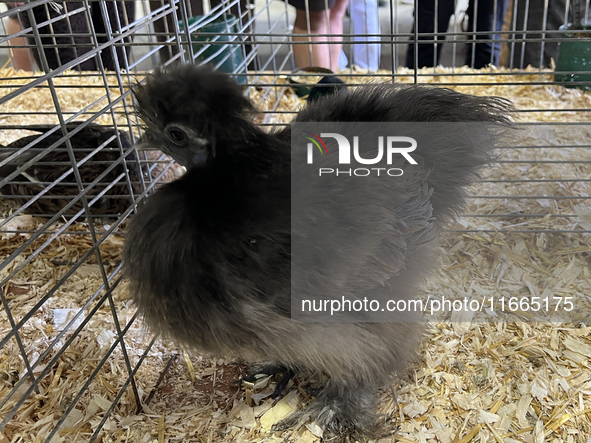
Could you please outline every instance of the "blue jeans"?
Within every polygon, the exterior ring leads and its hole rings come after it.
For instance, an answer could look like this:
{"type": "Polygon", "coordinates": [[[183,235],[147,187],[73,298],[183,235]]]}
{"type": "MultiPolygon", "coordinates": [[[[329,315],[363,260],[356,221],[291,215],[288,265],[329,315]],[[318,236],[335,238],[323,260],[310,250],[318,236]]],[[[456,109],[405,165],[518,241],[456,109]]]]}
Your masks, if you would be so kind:
{"type": "MultiPolygon", "coordinates": [[[[468,20],[468,32],[473,32],[475,23],[477,32],[495,31],[499,34],[469,36],[466,54],[466,65],[478,69],[482,68],[490,64],[498,65],[499,61],[501,45],[493,40],[499,40],[509,0],[496,0],[496,12],[495,8],[495,0],[477,0],[476,14],[474,14],[476,0],[470,0],[467,12],[468,20]],[[484,42],[471,43],[474,40],[484,40],[484,42]]],[[[418,37],[418,68],[437,66],[445,35],[418,37]],[[436,40],[442,41],[437,46],[437,54],[435,54],[435,44],[421,44],[419,40],[436,40]]],[[[418,33],[434,34],[435,30],[435,0],[419,0],[417,5],[418,13],[418,33]]],[[[437,34],[443,34],[447,31],[450,18],[455,9],[454,0],[437,0],[437,34]]],[[[415,56],[414,41],[409,44],[406,60],[406,67],[414,68],[415,56]]]]}

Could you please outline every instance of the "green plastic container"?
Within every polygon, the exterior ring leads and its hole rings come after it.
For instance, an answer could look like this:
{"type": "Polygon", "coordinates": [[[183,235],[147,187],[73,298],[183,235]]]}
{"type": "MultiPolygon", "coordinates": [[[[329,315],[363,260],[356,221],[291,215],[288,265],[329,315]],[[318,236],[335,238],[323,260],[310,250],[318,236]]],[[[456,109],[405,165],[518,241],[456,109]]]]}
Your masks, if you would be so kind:
{"type": "MultiPolygon", "coordinates": [[[[564,35],[565,40],[560,42],[558,58],[555,70],[555,81],[559,82],[572,83],[563,85],[566,87],[576,87],[588,90],[591,90],[591,43],[590,36],[584,39],[573,35],[576,30],[564,35]],[[590,74],[573,74],[572,71],[588,71],[590,74]],[[588,82],[588,84],[578,84],[582,82],[588,82]],[[566,72],[560,75],[559,72],[566,72]]],[[[584,29],[590,29],[588,26],[584,29]]],[[[562,26],[561,29],[566,29],[562,26]]]]}
{"type": "MultiPolygon", "coordinates": [[[[196,29],[191,35],[192,48],[194,54],[200,54],[197,59],[202,62],[209,62],[217,70],[230,74],[234,74],[237,82],[241,84],[247,83],[247,76],[238,74],[246,73],[241,46],[237,40],[231,43],[224,44],[221,42],[230,42],[236,37],[225,35],[228,33],[236,33],[238,20],[236,17],[230,14],[226,14],[205,25],[196,29]],[[202,35],[205,34],[217,34],[217,36],[211,35],[202,35]]],[[[201,21],[207,21],[207,16],[196,16],[189,19],[189,27],[201,21]]],[[[181,32],[184,33],[184,23],[180,20],[179,27],[181,32]]]]}

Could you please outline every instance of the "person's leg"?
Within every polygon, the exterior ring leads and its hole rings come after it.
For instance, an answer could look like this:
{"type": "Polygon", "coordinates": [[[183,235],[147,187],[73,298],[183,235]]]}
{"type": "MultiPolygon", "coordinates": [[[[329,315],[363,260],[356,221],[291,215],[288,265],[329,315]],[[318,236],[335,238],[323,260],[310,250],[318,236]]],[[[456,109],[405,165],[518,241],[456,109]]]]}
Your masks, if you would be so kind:
{"type": "MultiPolygon", "coordinates": [[[[491,35],[484,35],[480,36],[470,35],[468,38],[468,43],[466,49],[466,65],[475,69],[480,69],[486,66],[491,62],[492,50],[492,42],[474,43],[479,40],[490,40],[491,35]]],[[[468,8],[466,13],[468,18],[468,33],[472,33],[475,29],[478,31],[489,31],[492,29],[493,9],[492,1],[487,1],[479,0],[475,9],[474,0],[470,0],[468,8]]]]}
{"type": "MultiPolygon", "coordinates": [[[[106,14],[99,6],[97,2],[91,3],[91,13],[93,17],[93,26],[97,34],[107,34],[107,29],[110,28],[112,33],[116,34],[120,33],[123,28],[135,20],[135,1],[110,1],[105,4],[106,14]]],[[[129,59],[132,49],[130,36],[123,39],[126,46],[116,46],[114,53],[110,48],[100,53],[104,69],[116,71],[129,68],[129,59]]],[[[79,34],[89,33],[87,25],[84,15],[80,14],[77,18],[76,23],[71,19],[70,26],[75,34],[79,34]]],[[[99,37],[99,42],[107,42],[109,38],[107,37],[99,37]]],[[[78,42],[81,37],[74,37],[74,45],[78,42]]],[[[78,51],[78,56],[82,54],[78,51]]],[[[95,69],[99,69],[98,65],[95,69]]]]}
{"type": "MultiPolygon", "coordinates": [[[[32,71],[31,57],[27,48],[10,48],[14,68],[27,71],[32,71]]],[[[21,31],[21,27],[17,19],[10,17],[9,16],[7,30],[8,34],[11,35],[21,31]]],[[[26,46],[26,41],[24,37],[18,37],[16,38],[12,38],[9,42],[11,46],[26,46]]]]}
{"type": "Polygon", "coordinates": [[[367,69],[376,72],[379,68],[381,46],[379,42],[380,40],[380,26],[378,18],[378,0],[351,0],[351,18],[353,30],[353,34],[374,34],[374,37],[354,37],[354,41],[374,41],[379,43],[370,44],[354,44],[352,48],[352,62],[363,69],[367,69]]]}
{"type": "MultiPolygon", "coordinates": [[[[501,32],[504,23],[504,19],[508,4],[508,0],[479,0],[476,9],[476,16],[474,16],[474,0],[470,0],[467,12],[469,24],[468,31],[473,32],[475,23],[477,32],[490,31],[501,32]]],[[[491,35],[478,35],[475,40],[486,40],[484,43],[472,43],[475,39],[471,36],[467,46],[466,64],[476,69],[480,69],[490,64],[499,65],[501,44],[491,41],[500,39],[500,35],[491,35]]]]}
{"type": "Polygon", "coordinates": [[[331,34],[330,41],[334,43],[329,46],[330,56],[330,69],[337,70],[339,66],[339,57],[342,49],[343,31],[343,22],[348,3],[349,0],[336,0],[334,6],[330,9],[329,16],[329,27],[328,32],[331,34]]]}
{"type": "MultiPolygon", "coordinates": [[[[497,0],[495,15],[496,16],[495,23],[495,29],[496,33],[494,36],[494,40],[501,40],[502,37],[501,32],[505,24],[505,20],[509,6],[509,0],[497,0]]],[[[496,66],[501,66],[501,53],[502,45],[499,41],[494,43],[493,53],[494,55],[492,63],[496,66]]]]}
{"type": "MultiPolygon", "coordinates": [[[[435,23],[437,23],[436,33],[443,33],[447,32],[450,18],[454,11],[454,0],[419,0],[414,14],[417,14],[417,27],[418,33],[435,33],[435,23]],[[435,7],[437,3],[437,17],[435,13],[435,7]]],[[[433,36],[419,36],[418,53],[418,67],[431,67],[437,65],[445,36],[438,37],[437,53],[435,56],[435,44],[421,44],[419,40],[434,40],[433,36]]],[[[408,48],[406,59],[406,66],[413,69],[415,65],[415,48],[412,38],[408,48]]]]}
{"type": "Polygon", "coordinates": [[[292,40],[295,42],[311,42],[314,44],[297,44],[293,45],[293,51],[296,68],[312,66],[330,68],[331,62],[331,56],[328,44],[318,44],[318,42],[325,42],[329,41],[327,37],[322,36],[310,37],[302,37],[301,34],[327,34],[328,12],[324,10],[320,11],[309,11],[309,28],[305,10],[296,9],[296,17],[292,34],[292,40]]]}

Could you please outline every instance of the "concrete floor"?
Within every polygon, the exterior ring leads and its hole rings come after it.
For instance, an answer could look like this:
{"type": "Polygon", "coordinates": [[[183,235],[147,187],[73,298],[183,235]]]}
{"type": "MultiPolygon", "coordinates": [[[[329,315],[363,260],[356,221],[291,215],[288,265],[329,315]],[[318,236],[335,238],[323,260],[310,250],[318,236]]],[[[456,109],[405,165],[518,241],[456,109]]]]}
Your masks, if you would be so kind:
{"type": "MultiPolygon", "coordinates": [[[[288,37],[295,17],[295,9],[280,0],[256,0],[254,12],[256,16],[255,29],[256,34],[268,34],[264,36],[260,36],[256,38],[260,44],[257,50],[262,69],[269,70],[279,69],[282,65],[287,71],[292,69],[291,60],[288,56],[290,48],[288,37]]],[[[404,59],[406,52],[406,36],[392,39],[386,35],[411,32],[413,17],[413,5],[396,0],[392,0],[392,5],[379,8],[379,18],[382,36],[382,42],[380,68],[389,70],[404,65],[404,59]],[[394,23],[394,29],[391,29],[391,23],[394,23]]],[[[447,42],[444,46],[440,64],[452,66],[452,53],[455,46],[456,51],[456,66],[463,59],[461,51],[463,45],[456,45],[447,42]]],[[[0,67],[9,61],[9,52],[6,43],[0,49],[0,67]]],[[[147,46],[134,46],[133,51],[133,57],[137,59],[147,52],[147,46]]],[[[151,69],[157,60],[153,58],[147,60],[137,67],[142,70],[151,69]]],[[[350,58],[351,44],[347,44],[349,38],[345,35],[343,48],[346,55],[350,58]]],[[[346,17],[344,24],[345,34],[351,34],[350,18],[346,17]]],[[[137,15],[142,17],[144,3],[139,1],[137,15]]],[[[6,36],[5,28],[7,19],[3,19],[0,31],[6,36]]],[[[4,10],[5,4],[0,4],[0,11],[4,10]]]]}

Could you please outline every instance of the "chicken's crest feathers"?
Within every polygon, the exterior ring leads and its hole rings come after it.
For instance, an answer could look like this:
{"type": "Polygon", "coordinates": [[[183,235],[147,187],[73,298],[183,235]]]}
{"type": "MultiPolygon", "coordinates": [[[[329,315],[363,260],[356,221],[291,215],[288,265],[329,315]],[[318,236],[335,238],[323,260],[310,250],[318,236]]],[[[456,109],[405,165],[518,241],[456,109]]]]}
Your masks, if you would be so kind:
{"type": "MultiPolygon", "coordinates": [[[[238,120],[243,120],[246,115],[253,110],[251,103],[243,94],[242,89],[235,81],[225,74],[214,71],[208,67],[187,64],[171,68],[159,68],[153,74],[149,76],[145,84],[141,84],[133,90],[137,101],[140,115],[145,122],[156,124],[160,129],[170,122],[184,122],[198,128],[202,126],[205,120],[222,125],[234,124],[238,120]]],[[[236,129],[228,126],[226,130],[230,132],[236,129]]]]}

